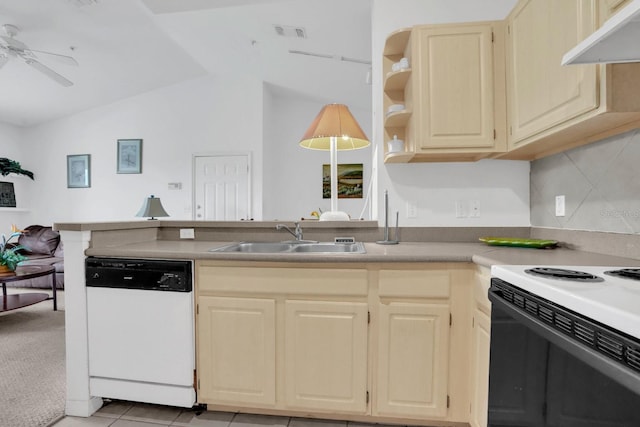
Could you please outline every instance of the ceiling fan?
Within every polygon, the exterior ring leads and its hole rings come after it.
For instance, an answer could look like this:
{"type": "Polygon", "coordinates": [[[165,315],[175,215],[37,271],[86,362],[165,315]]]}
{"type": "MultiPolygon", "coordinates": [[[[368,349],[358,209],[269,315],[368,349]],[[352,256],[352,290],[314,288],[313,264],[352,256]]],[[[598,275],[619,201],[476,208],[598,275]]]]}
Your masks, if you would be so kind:
{"type": "Polygon", "coordinates": [[[27,64],[63,86],[68,87],[74,85],[71,81],[54,71],[37,60],[36,53],[45,55],[62,63],[69,65],[78,66],[77,62],[73,57],[59,54],[31,49],[22,42],[14,38],[19,33],[19,28],[14,25],[8,24],[4,24],[1,28],[5,35],[0,35],[0,69],[12,58],[20,58],[27,64]]]}

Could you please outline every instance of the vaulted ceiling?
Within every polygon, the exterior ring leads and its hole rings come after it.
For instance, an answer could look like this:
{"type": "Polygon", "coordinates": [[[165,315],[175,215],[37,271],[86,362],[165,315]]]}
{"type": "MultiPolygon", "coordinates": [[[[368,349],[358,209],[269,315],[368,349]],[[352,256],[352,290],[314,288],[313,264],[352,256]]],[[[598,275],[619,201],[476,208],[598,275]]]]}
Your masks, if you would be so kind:
{"type": "MultiPolygon", "coordinates": [[[[1,26],[9,23],[19,29],[14,39],[34,50],[54,53],[75,58],[77,66],[60,57],[34,52],[36,61],[72,82],[73,86],[65,87],[19,56],[0,48],[0,55],[9,58],[0,70],[0,122],[23,126],[31,126],[179,82],[210,74],[220,78],[238,73],[254,75],[275,87],[280,87],[323,102],[342,102],[360,108],[371,108],[371,89],[366,80],[371,58],[371,0],[0,0],[0,35],[7,37],[1,26]],[[297,28],[304,31],[305,38],[278,35],[275,26],[282,26],[287,34],[297,28]],[[302,51],[320,55],[316,56],[290,53],[290,51],[302,51]]],[[[0,39],[0,45],[8,46],[7,39],[0,39]]]]}

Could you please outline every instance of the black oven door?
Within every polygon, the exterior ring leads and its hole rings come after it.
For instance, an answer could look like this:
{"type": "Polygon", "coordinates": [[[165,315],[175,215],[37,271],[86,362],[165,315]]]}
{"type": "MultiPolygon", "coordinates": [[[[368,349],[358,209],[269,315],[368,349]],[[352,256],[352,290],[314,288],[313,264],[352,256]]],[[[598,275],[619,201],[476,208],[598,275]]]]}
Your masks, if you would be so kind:
{"type": "Polygon", "coordinates": [[[504,298],[504,287],[496,287],[492,285],[488,296],[492,302],[488,426],[575,427],[640,427],[640,372],[635,373],[626,368],[619,367],[588,347],[569,338],[531,313],[534,311],[528,303],[513,302],[513,295],[504,298]]]}

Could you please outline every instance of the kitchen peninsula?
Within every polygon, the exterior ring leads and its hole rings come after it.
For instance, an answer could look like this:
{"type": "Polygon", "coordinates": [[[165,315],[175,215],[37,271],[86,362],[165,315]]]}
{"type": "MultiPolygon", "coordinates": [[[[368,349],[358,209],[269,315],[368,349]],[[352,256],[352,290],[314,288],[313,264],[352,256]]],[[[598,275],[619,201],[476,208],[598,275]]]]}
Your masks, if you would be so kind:
{"type": "Polygon", "coordinates": [[[103,404],[100,396],[92,396],[88,373],[91,362],[87,345],[87,314],[84,260],[85,256],[195,260],[195,302],[200,314],[196,315],[197,403],[207,404],[209,409],[380,422],[428,425],[471,425],[474,411],[481,413],[483,394],[476,392],[483,365],[475,347],[474,319],[478,310],[490,311],[486,295],[491,264],[595,265],[640,266],[640,260],[563,248],[549,250],[491,247],[476,242],[480,235],[506,235],[529,238],[532,232],[528,227],[463,229],[401,229],[402,243],[389,246],[375,244],[382,234],[376,222],[358,221],[340,223],[302,222],[306,239],[332,241],[334,237],[351,236],[365,243],[366,254],[244,253],[213,252],[209,250],[236,241],[286,241],[289,236],[275,230],[276,222],[137,221],[114,223],[55,224],[65,243],[67,376],[67,415],[89,416],[103,404]],[[238,330],[259,331],[259,344],[246,348],[256,340],[243,341],[229,326],[216,327],[215,316],[222,312],[238,330]],[[194,229],[195,239],[179,239],[181,229],[194,229]],[[214,368],[221,363],[235,374],[226,375],[214,368]],[[242,348],[248,351],[240,359],[233,351],[242,348]],[[209,349],[225,348],[228,352],[212,354],[209,349]],[[247,312],[259,313],[249,320],[247,312]]]}

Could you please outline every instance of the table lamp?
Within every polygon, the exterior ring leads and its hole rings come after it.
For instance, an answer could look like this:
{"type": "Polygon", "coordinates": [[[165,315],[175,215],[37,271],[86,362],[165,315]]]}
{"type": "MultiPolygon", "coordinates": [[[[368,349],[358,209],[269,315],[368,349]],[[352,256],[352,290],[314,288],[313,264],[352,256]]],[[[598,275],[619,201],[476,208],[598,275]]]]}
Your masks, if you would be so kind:
{"type": "Polygon", "coordinates": [[[136,215],[138,217],[148,217],[149,221],[150,220],[158,219],[155,217],[169,217],[168,213],[164,209],[159,198],[157,198],[153,195],[145,200],[140,210],[136,215]]]}
{"type": "Polygon", "coordinates": [[[302,138],[299,145],[307,149],[324,150],[330,150],[331,205],[331,211],[323,212],[320,217],[320,221],[349,221],[349,216],[344,212],[338,211],[337,205],[338,191],[337,168],[337,150],[353,150],[367,147],[371,144],[346,105],[338,104],[329,104],[324,106],[302,138]]]}

